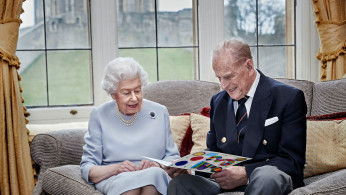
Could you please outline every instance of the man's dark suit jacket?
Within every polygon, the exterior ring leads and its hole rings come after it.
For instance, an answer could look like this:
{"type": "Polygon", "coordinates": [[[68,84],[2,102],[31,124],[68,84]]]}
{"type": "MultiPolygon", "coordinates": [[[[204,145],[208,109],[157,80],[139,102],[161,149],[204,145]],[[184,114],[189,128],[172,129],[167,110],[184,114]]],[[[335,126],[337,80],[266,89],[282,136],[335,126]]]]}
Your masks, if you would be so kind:
{"type": "Polygon", "coordinates": [[[291,176],[293,183],[293,187],[296,188],[304,185],[303,180],[303,170],[305,162],[306,138],[306,117],[307,109],[303,91],[284,84],[267,77],[259,71],[260,75],[260,79],[252,102],[245,135],[243,145],[242,151],[237,151],[237,137],[235,117],[233,102],[226,91],[222,91],[212,97],[211,101],[210,120],[210,130],[207,136],[207,144],[208,150],[221,152],[231,154],[239,154],[248,157],[253,159],[243,164],[249,177],[255,168],[266,165],[276,166],[280,170],[291,176]],[[279,120],[275,123],[265,127],[265,120],[277,116],[279,120]],[[223,143],[222,140],[225,136],[227,142],[223,143]]]}

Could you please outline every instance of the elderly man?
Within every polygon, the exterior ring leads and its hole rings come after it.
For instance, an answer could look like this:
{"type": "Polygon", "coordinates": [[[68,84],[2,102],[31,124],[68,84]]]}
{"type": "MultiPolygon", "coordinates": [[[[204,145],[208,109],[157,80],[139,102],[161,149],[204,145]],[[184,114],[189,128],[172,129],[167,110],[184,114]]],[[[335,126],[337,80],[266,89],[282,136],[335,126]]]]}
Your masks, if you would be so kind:
{"type": "Polygon", "coordinates": [[[293,189],[304,185],[303,180],[303,170],[305,161],[306,139],[306,120],[305,116],[307,111],[304,95],[302,91],[269,78],[254,68],[251,52],[247,43],[240,39],[234,38],[219,45],[213,51],[212,65],[216,76],[219,80],[223,90],[212,97],[210,105],[210,130],[207,136],[207,150],[249,157],[253,159],[238,166],[231,166],[207,177],[198,175],[182,175],[174,179],[169,183],[168,194],[216,194],[227,191],[245,191],[245,194],[287,194],[293,189]]]}

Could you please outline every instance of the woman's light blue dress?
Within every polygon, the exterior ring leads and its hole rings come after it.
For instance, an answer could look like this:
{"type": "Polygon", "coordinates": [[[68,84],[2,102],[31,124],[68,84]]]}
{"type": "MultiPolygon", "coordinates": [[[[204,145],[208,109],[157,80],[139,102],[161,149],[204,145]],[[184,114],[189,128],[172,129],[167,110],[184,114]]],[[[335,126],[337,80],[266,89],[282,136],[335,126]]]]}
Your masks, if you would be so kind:
{"type": "MultiPolygon", "coordinates": [[[[157,103],[143,99],[143,106],[132,126],[126,126],[121,122],[116,113],[116,103],[111,101],[94,108],[90,115],[88,131],[85,136],[85,142],[81,164],[81,168],[82,176],[87,182],[91,183],[88,178],[90,168],[95,165],[106,165],[114,163],[119,163],[128,160],[138,165],[140,161],[144,159],[143,156],[169,161],[179,158],[178,148],[174,142],[170,128],[169,114],[166,107],[157,103]],[[155,116],[152,118],[153,112],[155,116]]],[[[94,185],[96,189],[105,194],[120,194],[130,190],[153,184],[161,194],[166,194],[167,186],[171,179],[163,169],[156,167],[152,167],[144,170],[129,172],[124,172],[104,180],[94,185]]],[[[132,117],[122,116],[128,120],[132,117]]]]}

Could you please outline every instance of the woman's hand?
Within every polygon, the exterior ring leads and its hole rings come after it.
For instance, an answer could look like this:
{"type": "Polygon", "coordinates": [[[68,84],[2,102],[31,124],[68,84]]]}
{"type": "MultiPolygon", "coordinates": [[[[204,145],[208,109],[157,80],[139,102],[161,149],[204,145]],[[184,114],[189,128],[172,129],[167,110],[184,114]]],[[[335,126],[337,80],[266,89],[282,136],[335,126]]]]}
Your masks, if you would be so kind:
{"type": "Polygon", "coordinates": [[[107,179],[112,176],[115,175],[119,174],[123,172],[136,171],[137,169],[136,165],[133,163],[127,160],[124,161],[118,164],[100,165],[96,165],[90,168],[89,175],[89,180],[94,183],[100,183],[98,182],[105,180],[103,179],[107,179]]]}
{"type": "Polygon", "coordinates": [[[137,168],[139,169],[137,170],[141,170],[146,169],[152,167],[158,167],[160,166],[156,163],[148,160],[142,160],[138,166],[137,168]]]}
{"type": "Polygon", "coordinates": [[[118,174],[124,172],[126,172],[137,171],[138,169],[136,165],[134,163],[127,160],[124,161],[118,164],[118,174]]]}

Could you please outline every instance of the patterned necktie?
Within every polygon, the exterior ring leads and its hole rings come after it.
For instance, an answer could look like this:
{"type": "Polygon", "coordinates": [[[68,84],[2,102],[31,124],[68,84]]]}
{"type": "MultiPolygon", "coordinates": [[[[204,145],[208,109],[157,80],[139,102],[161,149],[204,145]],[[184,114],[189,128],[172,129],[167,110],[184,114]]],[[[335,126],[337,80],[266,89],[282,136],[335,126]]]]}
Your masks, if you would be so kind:
{"type": "Polygon", "coordinates": [[[237,131],[238,139],[237,137],[238,143],[242,144],[240,146],[242,149],[242,145],[246,129],[247,129],[247,111],[245,105],[245,103],[249,97],[250,96],[245,96],[245,97],[239,100],[238,101],[238,108],[236,114],[236,119],[237,131]]]}

